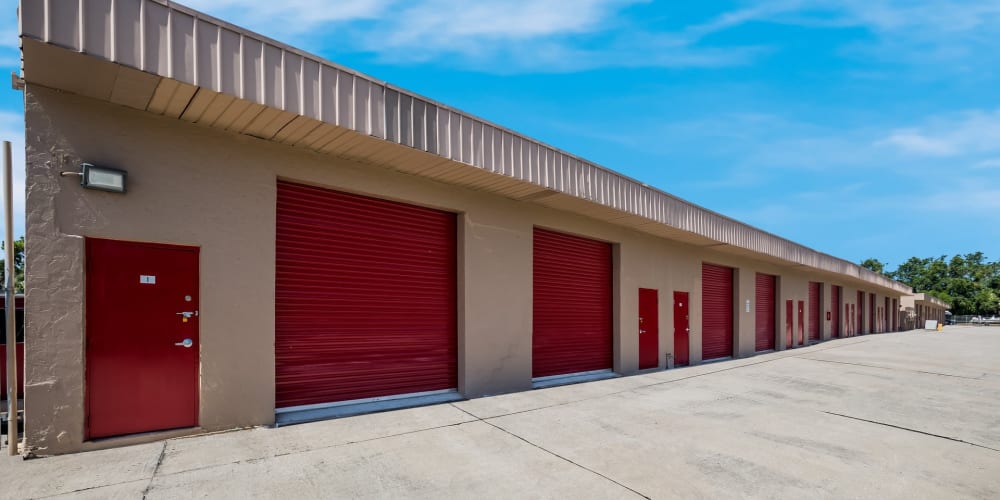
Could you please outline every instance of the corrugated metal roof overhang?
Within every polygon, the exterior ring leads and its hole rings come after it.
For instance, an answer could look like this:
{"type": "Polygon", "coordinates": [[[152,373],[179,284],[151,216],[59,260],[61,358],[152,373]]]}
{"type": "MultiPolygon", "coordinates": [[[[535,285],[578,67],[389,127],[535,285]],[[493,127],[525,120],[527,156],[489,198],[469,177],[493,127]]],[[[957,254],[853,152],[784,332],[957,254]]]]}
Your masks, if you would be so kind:
{"type": "Polygon", "coordinates": [[[946,309],[950,309],[951,305],[936,297],[925,293],[918,293],[913,295],[914,301],[916,303],[921,303],[928,304],[946,309]]]}
{"type": "Polygon", "coordinates": [[[803,266],[847,281],[905,294],[910,288],[847,261],[814,250],[698,206],[610,170],[491,123],[182,6],[157,0],[23,0],[19,9],[24,80],[168,116],[330,154],[352,158],[452,183],[579,213],[674,240],[788,265],[803,266]]]}

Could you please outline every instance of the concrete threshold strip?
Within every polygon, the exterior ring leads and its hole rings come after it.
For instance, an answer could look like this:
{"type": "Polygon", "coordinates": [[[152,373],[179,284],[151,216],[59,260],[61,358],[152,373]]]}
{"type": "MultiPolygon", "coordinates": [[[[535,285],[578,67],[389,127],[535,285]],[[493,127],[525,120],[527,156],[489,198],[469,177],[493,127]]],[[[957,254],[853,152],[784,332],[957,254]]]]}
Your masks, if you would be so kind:
{"type": "Polygon", "coordinates": [[[602,380],[613,378],[621,377],[621,375],[614,372],[610,369],[596,370],[591,371],[540,377],[536,377],[532,379],[532,389],[538,389],[587,382],[602,380]]]}
{"type": "MultiPolygon", "coordinates": [[[[466,399],[454,389],[378,397],[338,402],[307,405],[276,409],[275,427],[291,425],[359,415],[461,401],[466,399]]],[[[618,378],[623,376],[609,369],[591,371],[532,378],[532,389],[541,389],[618,378]]],[[[810,351],[787,354],[783,351],[756,352],[757,355],[780,353],[784,355],[755,362],[714,370],[704,374],[692,375],[692,377],[701,376],[719,371],[725,371],[788,357],[805,357],[810,351]]],[[[716,365],[726,361],[734,361],[733,357],[723,357],[704,361],[699,366],[711,364],[716,365]]],[[[819,349],[819,351],[838,348],[855,343],[855,342],[819,349]]],[[[650,384],[650,386],[686,379],[691,377],[684,377],[680,379],[650,384]]],[[[651,370],[640,374],[655,372],[651,370]]]]}
{"type": "MultiPolygon", "coordinates": [[[[377,397],[330,403],[307,405],[276,409],[275,427],[353,416],[372,413],[461,401],[464,397],[454,389],[441,390],[377,397]]],[[[537,389],[616,378],[622,376],[609,369],[533,378],[532,388],[537,389]]]]}
{"type": "Polygon", "coordinates": [[[298,406],[276,409],[275,427],[379,412],[458,401],[465,400],[463,396],[454,389],[430,391],[400,395],[377,397],[339,402],[298,406]]]}

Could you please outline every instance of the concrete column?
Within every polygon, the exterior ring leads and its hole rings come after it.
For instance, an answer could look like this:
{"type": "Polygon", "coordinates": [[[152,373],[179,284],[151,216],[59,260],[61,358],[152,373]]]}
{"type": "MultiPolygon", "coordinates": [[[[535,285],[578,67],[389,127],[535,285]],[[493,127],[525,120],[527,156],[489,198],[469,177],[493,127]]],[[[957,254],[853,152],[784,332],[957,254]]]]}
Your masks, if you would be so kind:
{"type": "Polygon", "coordinates": [[[461,244],[458,281],[459,309],[459,391],[469,398],[531,388],[532,333],[532,250],[533,228],[530,222],[517,214],[495,210],[479,210],[465,213],[461,218],[459,240],[461,244]]]}
{"type": "Polygon", "coordinates": [[[744,267],[738,267],[735,272],[734,321],[735,319],[734,332],[735,337],[734,342],[736,353],[735,357],[746,357],[753,356],[755,352],[755,270],[744,267]],[[749,313],[747,306],[749,301],[749,313]]]}

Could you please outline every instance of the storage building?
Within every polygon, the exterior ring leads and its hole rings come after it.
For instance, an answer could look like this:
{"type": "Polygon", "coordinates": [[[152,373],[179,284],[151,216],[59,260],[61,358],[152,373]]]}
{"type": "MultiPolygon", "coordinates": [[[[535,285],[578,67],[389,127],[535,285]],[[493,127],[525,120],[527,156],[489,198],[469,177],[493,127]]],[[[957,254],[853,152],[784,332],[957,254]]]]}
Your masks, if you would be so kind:
{"type": "Polygon", "coordinates": [[[353,413],[491,395],[581,380],[617,376],[799,347],[826,339],[894,330],[898,301],[910,288],[847,262],[726,217],[508,129],[179,5],[159,0],[21,1],[20,15],[26,130],[26,446],[41,456],[239,427],[292,423],[353,413]]]}

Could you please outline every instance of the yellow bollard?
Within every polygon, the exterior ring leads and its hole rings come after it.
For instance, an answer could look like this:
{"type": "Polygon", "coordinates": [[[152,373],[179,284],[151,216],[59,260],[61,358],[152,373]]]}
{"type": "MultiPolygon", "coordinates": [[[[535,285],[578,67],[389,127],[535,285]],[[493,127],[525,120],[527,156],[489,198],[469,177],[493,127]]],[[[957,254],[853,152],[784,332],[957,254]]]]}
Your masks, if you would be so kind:
{"type": "Polygon", "coordinates": [[[937,327],[937,331],[939,332],[943,331],[943,324],[939,323],[938,323],[937,327]]]}

